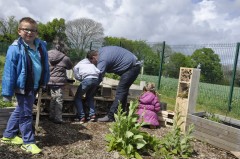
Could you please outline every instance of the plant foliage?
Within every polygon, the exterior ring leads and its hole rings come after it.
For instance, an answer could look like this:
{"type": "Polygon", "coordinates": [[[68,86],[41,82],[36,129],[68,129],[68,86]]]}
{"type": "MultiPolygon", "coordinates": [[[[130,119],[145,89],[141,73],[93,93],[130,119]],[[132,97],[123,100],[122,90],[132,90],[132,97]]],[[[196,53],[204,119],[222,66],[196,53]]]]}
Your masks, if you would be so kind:
{"type": "Polygon", "coordinates": [[[122,104],[119,105],[117,114],[114,115],[115,119],[116,122],[112,123],[110,130],[110,134],[106,134],[106,140],[108,143],[108,151],[117,150],[122,155],[128,158],[135,158],[140,159],[142,158],[140,153],[143,152],[149,152],[153,151],[155,147],[159,144],[159,140],[149,135],[148,133],[140,131],[140,127],[144,125],[146,123],[139,123],[137,122],[138,118],[138,116],[135,112],[139,102],[135,101],[135,102],[131,101],[130,103],[129,110],[128,114],[122,110],[121,105],[122,104]]]}
{"type": "Polygon", "coordinates": [[[193,151],[193,148],[190,143],[192,140],[193,139],[191,135],[194,129],[194,126],[192,125],[189,126],[187,131],[182,136],[181,129],[181,125],[184,123],[179,120],[183,117],[180,113],[178,107],[177,108],[175,114],[173,123],[173,127],[172,131],[171,131],[161,139],[159,150],[156,152],[155,157],[158,158],[170,159],[175,158],[188,158],[192,155],[193,151]]]}
{"type": "Polygon", "coordinates": [[[1,99],[0,102],[0,108],[11,107],[13,107],[13,103],[11,102],[6,102],[1,99]]]}

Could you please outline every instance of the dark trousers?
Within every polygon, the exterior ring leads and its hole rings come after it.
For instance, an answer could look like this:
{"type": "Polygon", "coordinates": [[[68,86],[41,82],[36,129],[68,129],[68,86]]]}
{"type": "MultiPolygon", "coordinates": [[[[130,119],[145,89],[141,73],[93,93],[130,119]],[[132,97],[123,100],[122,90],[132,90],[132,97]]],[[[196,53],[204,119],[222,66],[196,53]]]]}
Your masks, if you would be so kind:
{"type": "Polygon", "coordinates": [[[116,90],[116,94],[115,99],[112,105],[111,106],[110,110],[108,114],[108,117],[112,119],[114,119],[114,113],[116,113],[118,109],[119,101],[122,105],[122,107],[124,111],[126,111],[127,101],[128,94],[130,86],[131,86],[138,76],[140,72],[141,66],[142,65],[136,65],[121,75],[119,83],[116,90]]]}

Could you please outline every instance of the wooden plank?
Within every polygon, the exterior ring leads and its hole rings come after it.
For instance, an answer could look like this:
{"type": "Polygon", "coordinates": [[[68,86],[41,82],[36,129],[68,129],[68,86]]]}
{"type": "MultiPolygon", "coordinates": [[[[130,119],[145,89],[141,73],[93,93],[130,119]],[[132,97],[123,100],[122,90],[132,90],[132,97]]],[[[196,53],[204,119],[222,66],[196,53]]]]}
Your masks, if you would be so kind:
{"type": "Polygon", "coordinates": [[[1,108],[0,111],[1,116],[2,115],[6,113],[6,112],[10,112],[14,111],[15,107],[8,107],[4,108],[1,108]]]}
{"type": "Polygon", "coordinates": [[[178,107],[181,117],[182,116],[179,120],[178,122],[180,123],[184,122],[183,123],[180,127],[182,132],[186,132],[185,131],[186,124],[185,126],[186,120],[186,116],[188,113],[188,100],[187,98],[183,98],[177,97],[176,100],[176,104],[175,109],[178,107]]]}
{"type": "Polygon", "coordinates": [[[165,118],[166,122],[171,123],[173,123],[173,119],[165,118]]]}
{"type": "MultiPolygon", "coordinates": [[[[76,114],[74,113],[62,113],[62,115],[63,117],[68,116],[76,116],[76,114]]],[[[43,112],[39,113],[44,116],[48,116],[49,114],[50,113],[43,112]]],[[[33,115],[35,115],[34,113],[33,115]]]]}
{"type": "Polygon", "coordinates": [[[209,129],[214,132],[216,133],[220,133],[228,135],[229,137],[233,136],[231,137],[236,137],[234,136],[239,137],[240,135],[240,130],[236,131],[236,129],[230,126],[228,126],[223,124],[217,123],[219,124],[223,127],[218,127],[213,125],[213,123],[204,121],[205,122],[200,121],[196,122],[193,122],[193,121],[189,119],[188,121],[187,119],[187,123],[189,123],[187,124],[194,123],[195,126],[200,127],[207,129],[209,129]],[[212,129],[214,130],[211,130],[212,129]]]}
{"type": "Polygon", "coordinates": [[[220,119],[220,120],[225,122],[228,123],[233,124],[237,126],[240,126],[240,121],[236,119],[221,115],[217,114],[214,115],[220,119]]]}
{"type": "Polygon", "coordinates": [[[7,122],[10,116],[6,116],[2,117],[2,115],[0,119],[0,124],[4,122],[7,122]]]}
{"type": "MultiPolygon", "coordinates": [[[[206,115],[206,112],[196,112],[198,113],[193,113],[192,115],[200,117],[202,117],[206,115]]],[[[190,114],[192,113],[187,113],[190,114]]]]}
{"type": "Polygon", "coordinates": [[[41,86],[38,92],[38,97],[37,108],[36,117],[35,128],[36,132],[39,131],[39,126],[38,128],[40,115],[41,100],[42,93],[42,89],[41,86]]]}
{"type": "Polygon", "coordinates": [[[143,91],[139,89],[129,89],[129,96],[137,98],[137,97],[141,97],[139,96],[141,95],[143,91]]]}
{"type": "Polygon", "coordinates": [[[7,113],[0,113],[0,117],[9,117],[11,113],[9,112],[5,112],[7,113]]]}
{"type": "Polygon", "coordinates": [[[99,97],[95,96],[94,98],[95,100],[104,101],[114,101],[114,99],[113,98],[109,98],[99,97]]]}
{"type": "Polygon", "coordinates": [[[166,116],[170,118],[171,116],[173,118],[175,114],[173,111],[168,110],[166,111],[159,111],[158,114],[159,116],[163,115],[161,116],[166,116]]]}
{"type": "Polygon", "coordinates": [[[4,130],[6,127],[6,125],[0,125],[0,129],[4,130]]]}
{"type": "Polygon", "coordinates": [[[220,148],[230,151],[235,152],[236,155],[235,156],[239,153],[236,152],[240,152],[240,130],[236,128],[219,123],[202,118],[194,115],[188,114],[187,122],[187,126],[188,126],[192,123],[194,123],[195,127],[193,134],[194,137],[202,141],[208,142],[208,143],[220,148]]]}
{"type": "MultiPolygon", "coordinates": [[[[221,129],[210,128],[209,126],[205,125],[200,125],[202,126],[196,125],[195,126],[194,132],[195,131],[196,131],[200,132],[205,133],[212,136],[217,137],[220,139],[222,139],[228,142],[234,143],[238,145],[240,145],[240,140],[239,135],[233,134],[229,131],[224,131],[221,129]]],[[[189,124],[186,125],[189,126],[189,124]]]]}
{"type": "Polygon", "coordinates": [[[240,130],[236,128],[229,126],[223,127],[223,124],[212,121],[210,123],[210,120],[199,117],[189,114],[188,113],[188,118],[189,122],[197,124],[198,123],[206,124],[210,126],[211,127],[213,126],[214,127],[222,129],[226,131],[232,131],[230,132],[235,133],[239,135],[240,135],[240,130]]]}
{"type": "Polygon", "coordinates": [[[240,158],[240,152],[238,151],[229,151],[238,158],[240,158]]]}
{"type": "Polygon", "coordinates": [[[74,101],[74,97],[70,96],[66,97],[63,97],[63,101],[74,101]]]}
{"type": "Polygon", "coordinates": [[[219,139],[215,137],[201,132],[195,131],[194,133],[193,131],[193,136],[197,139],[202,140],[200,141],[204,141],[210,144],[223,149],[229,151],[238,151],[240,150],[240,146],[229,142],[227,142],[224,140],[219,139]]]}

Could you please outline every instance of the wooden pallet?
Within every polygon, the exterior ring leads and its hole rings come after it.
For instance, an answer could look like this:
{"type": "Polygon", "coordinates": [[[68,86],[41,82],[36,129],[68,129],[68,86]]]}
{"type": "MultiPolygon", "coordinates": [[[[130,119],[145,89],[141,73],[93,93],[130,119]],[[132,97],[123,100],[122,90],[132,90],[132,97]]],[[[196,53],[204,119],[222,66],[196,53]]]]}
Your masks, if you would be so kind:
{"type": "Polygon", "coordinates": [[[166,127],[170,127],[173,126],[173,122],[174,114],[176,114],[172,111],[168,110],[166,111],[160,111],[158,114],[160,126],[166,127]]]}

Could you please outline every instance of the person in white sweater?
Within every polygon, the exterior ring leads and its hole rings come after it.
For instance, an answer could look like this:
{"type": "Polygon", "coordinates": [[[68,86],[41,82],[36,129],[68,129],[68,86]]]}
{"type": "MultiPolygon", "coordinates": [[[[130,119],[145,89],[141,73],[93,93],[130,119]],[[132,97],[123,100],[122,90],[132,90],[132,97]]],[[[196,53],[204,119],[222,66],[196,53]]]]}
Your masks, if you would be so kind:
{"type": "Polygon", "coordinates": [[[81,82],[79,86],[75,95],[75,104],[78,114],[77,118],[78,118],[80,123],[84,123],[88,119],[91,121],[96,121],[95,109],[94,102],[94,95],[96,90],[99,83],[99,76],[100,70],[93,64],[89,61],[88,57],[86,57],[86,58],[77,63],[77,64],[73,69],[75,79],[80,81],[81,82]],[[82,98],[85,93],[87,95],[85,96],[87,103],[88,108],[89,106],[89,117],[86,116],[86,112],[84,112],[82,98]]]}

